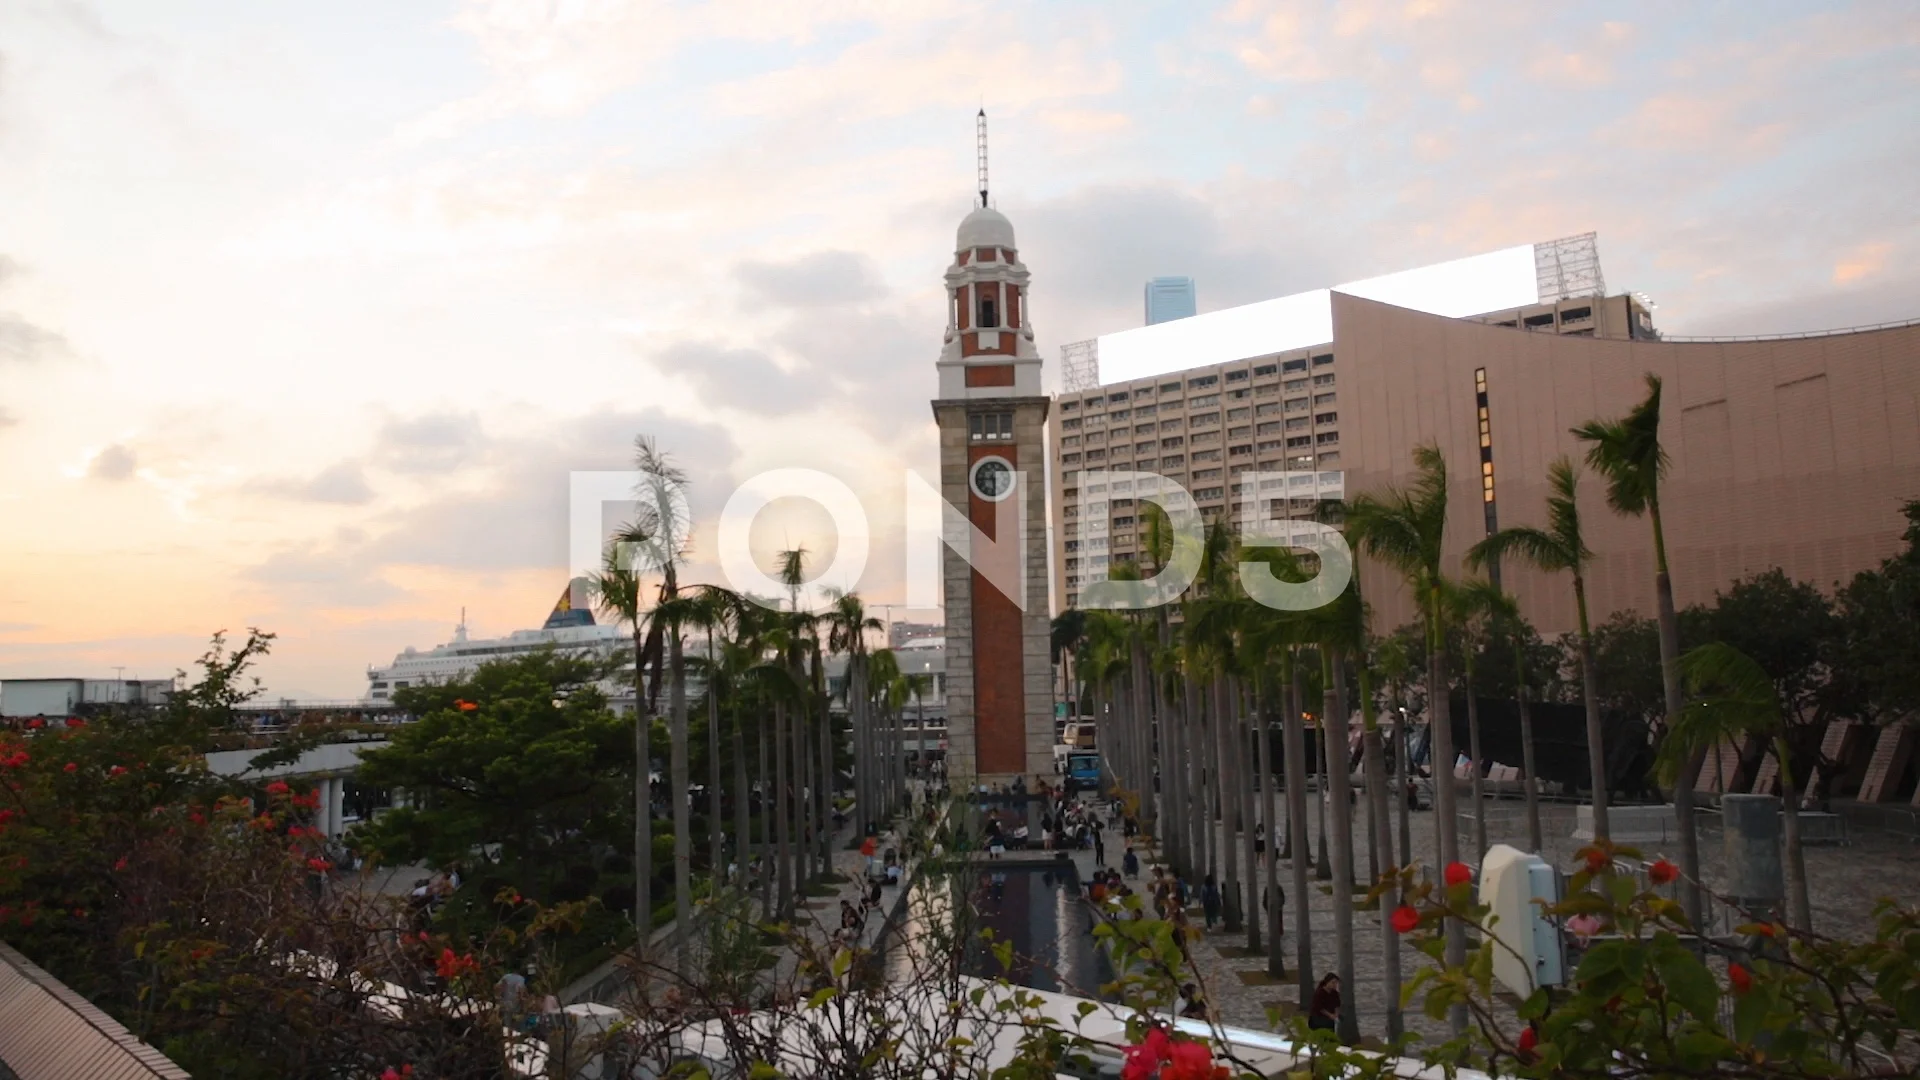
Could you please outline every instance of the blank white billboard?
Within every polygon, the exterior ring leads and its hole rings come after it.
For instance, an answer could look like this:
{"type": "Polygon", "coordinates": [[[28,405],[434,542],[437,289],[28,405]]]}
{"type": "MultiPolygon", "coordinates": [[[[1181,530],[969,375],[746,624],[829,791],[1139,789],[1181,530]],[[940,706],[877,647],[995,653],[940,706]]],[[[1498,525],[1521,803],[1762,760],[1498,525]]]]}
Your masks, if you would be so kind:
{"type": "Polygon", "coordinates": [[[1331,292],[1339,292],[1447,317],[1463,317],[1532,305],[1539,299],[1533,245],[1525,245],[1480,255],[1111,334],[1098,338],[1099,381],[1104,385],[1328,343],[1332,341],[1331,292]]]}

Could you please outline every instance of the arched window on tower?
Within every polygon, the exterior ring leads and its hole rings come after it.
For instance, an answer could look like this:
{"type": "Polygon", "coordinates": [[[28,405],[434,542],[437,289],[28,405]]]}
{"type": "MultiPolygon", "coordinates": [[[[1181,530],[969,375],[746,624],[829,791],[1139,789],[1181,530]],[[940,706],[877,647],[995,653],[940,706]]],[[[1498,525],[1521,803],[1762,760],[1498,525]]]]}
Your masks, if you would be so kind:
{"type": "Polygon", "coordinates": [[[979,326],[984,329],[997,328],[999,324],[997,314],[995,298],[991,296],[981,296],[979,303],[979,326]]]}

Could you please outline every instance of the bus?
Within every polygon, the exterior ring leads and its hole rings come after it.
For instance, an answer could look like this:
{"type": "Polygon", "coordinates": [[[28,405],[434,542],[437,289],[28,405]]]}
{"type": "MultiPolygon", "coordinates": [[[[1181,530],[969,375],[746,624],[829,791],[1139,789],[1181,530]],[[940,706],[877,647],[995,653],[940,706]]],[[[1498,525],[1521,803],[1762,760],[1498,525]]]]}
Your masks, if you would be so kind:
{"type": "Polygon", "coordinates": [[[1099,792],[1101,788],[1101,759],[1099,753],[1092,751],[1070,751],[1067,757],[1066,787],[1069,794],[1084,791],[1099,792]]]}

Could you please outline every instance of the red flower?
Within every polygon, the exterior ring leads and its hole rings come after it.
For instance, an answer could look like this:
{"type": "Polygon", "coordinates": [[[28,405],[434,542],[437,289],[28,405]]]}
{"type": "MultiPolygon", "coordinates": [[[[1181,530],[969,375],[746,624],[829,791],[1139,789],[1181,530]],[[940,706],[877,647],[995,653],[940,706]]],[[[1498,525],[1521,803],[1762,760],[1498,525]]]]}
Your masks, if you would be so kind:
{"type": "Polygon", "coordinates": [[[1772,938],[1776,936],[1776,930],[1774,924],[1760,924],[1756,926],[1755,930],[1758,935],[1772,938]]]}
{"type": "Polygon", "coordinates": [[[1736,995],[1744,995],[1752,989],[1752,978],[1748,970],[1738,963],[1730,963],[1728,970],[1729,981],[1732,989],[1736,995]]]}
{"type": "Polygon", "coordinates": [[[75,919],[84,919],[86,915],[85,909],[76,907],[71,913],[75,919]]]}
{"type": "Polygon", "coordinates": [[[1402,905],[1395,909],[1391,916],[1391,926],[1397,933],[1404,934],[1411,932],[1420,924],[1420,913],[1414,908],[1408,905],[1402,905]]]}
{"type": "Polygon", "coordinates": [[[1661,859],[1648,866],[1648,877],[1654,884],[1664,886],[1674,881],[1678,875],[1678,868],[1672,863],[1665,859],[1661,859]]]}
{"type": "Polygon", "coordinates": [[[457,709],[464,712],[468,712],[477,710],[479,706],[475,703],[460,699],[456,699],[454,703],[457,709]]]}
{"type": "Polygon", "coordinates": [[[66,727],[73,729],[81,729],[87,726],[84,720],[77,718],[69,718],[66,722],[66,727]]]}
{"type": "Polygon", "coordinates": [[[1165,1030],[1159,1027],[1152,1027],[1147,1033],[1140,1044],[1127,1048],[1122,1075],[1124,1080],[1149,1080],[1161,1064],[1171,1058],[1172,1044],[1165,1030]]]}
{"type": "Polygon", "coordinates": [[[1607,852],[1598,848],[1590,848],[1585,851],[1584,856],[1586,868],[1590,874],[1601,874],[1612,866],[1611,859],[1607,852]]]}
{"type": "Polygon", "coordinates": [[[1444,872],[1444,879],[1447,886],[1452,887],[1469,884],[1472,880],[1472,870],[1465,863],[1456,861],[1448,864],[1444,872]]]}
{"type": "Polygon", "coordinates": [[[120,765],[115,765],[110,768],[109,773],[110,776],[117,776],[125,774],[127,771],[125,767],[120,765]]]}
{"type": "Polygon", "coordinates": [[[1212,1057],[1206,1046],[1198,1042],[1182,1041],[1173,1044],[1170,1049],[1168,1062],[1160,1069],[1160,1080],[1210,1080],[1214,1073],[1212,1057]]]}
{"type": "Polygon", "coordinates": [[[451,948],[443,948],[436,964],[436,971],[442,979],[450,981],[477,970],[478,963],[470,954],[464,956],[456,955],[451,948]]]}
{"type": "Polygon", "coordinates": [[[15,811],[8,809],[0,809],[0,824],[4,824],[15,816],[15,811]]]}
{"type": "Polygon", "coordinates": [[[30,729],[39,729],[45,727],[45,720],[37,718],[28,722],[27,727],[30,729]]]}
{"type": "Polygon", "coordinates": [[[124,856],[117,860],[114,867],[114,871],[124,871],[128,864],[128,859],[124,856]]]}
{"type": "Polygon", "coordinates": [[[64,772],[72,773],[76,771],[78,767],[77,763],[73,762],[67,762],[64,767],[64,772]]]}
{"type": "Polygon", "coordinates": [[[1537,1044],[1537,1038],[1532,1028],[1528,1027],[1521,1031],[1516,1041],[1516,1048],[1523,1053],[1529,1053],[1534,1050],[1537,1044]]]}
{"type": "Polygon", "coordinates": [[[288,793],[290,789],[287,783],[279,780],[275,780],[266,785],[265,792],[270,795],[283,795],[288,793]]]}
{"type": "Polygon", "coordinates": [[[331,869],[331,863],[324,859],[316,857],[307,859],[307,866],[316,872],[323,873],[331,869]]]}

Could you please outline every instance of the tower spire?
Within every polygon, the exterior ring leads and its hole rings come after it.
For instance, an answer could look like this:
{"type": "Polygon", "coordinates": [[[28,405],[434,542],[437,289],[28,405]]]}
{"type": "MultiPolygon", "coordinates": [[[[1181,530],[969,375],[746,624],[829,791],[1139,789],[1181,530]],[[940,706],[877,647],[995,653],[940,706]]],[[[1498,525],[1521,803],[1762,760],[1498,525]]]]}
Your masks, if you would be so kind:
{"type": "Polygon", "coordinates": [[[978,182],[981,208],[988,207],[988,167],[987,144],[987,117],[982,107],[977,115],[977,162],[978,182]]]}

